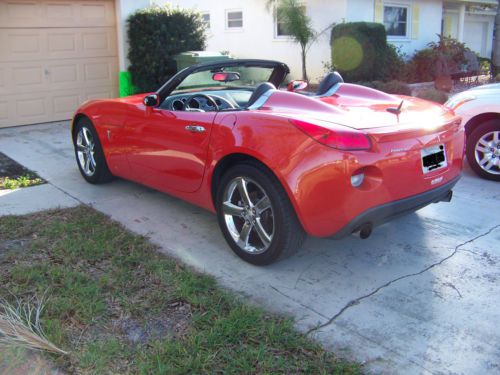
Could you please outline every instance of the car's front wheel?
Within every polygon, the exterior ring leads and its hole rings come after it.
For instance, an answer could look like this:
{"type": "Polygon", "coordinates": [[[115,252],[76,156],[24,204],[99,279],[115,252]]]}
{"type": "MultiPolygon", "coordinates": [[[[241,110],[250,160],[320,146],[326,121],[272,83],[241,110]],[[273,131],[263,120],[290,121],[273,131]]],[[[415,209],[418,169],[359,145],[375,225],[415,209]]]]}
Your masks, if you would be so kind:
{"type": "Polygon", "coordinates": [[[489,120],[476,127],[469,136],[467,140],[467,146],[466,150],[467,154],[467,159],[471,167],[480,177],[491,180],[500,181],[500,120],[489,120]]]}
{"type": "Polygon", "coordinates": [[[305,234],[285,191],[275,176],[265,168],[257,164],[238,164],[227,171],[222,178],[216,201],[218,220],[222,233],[234,252],[245,261],[258,265],[270,264],[279,258],[292,253],[299,249],[305,237],[305,234]]]}
{"type": "Polygon", "coordinates": [[[113,177],[107,165],[102,147],[96,131],[91,121],[87,118],[80,118],[75,126],[73,138],[76,159],[80,171],[85,180],[90,183],[95,184],[104,183],[110,181],[113,177]]]}

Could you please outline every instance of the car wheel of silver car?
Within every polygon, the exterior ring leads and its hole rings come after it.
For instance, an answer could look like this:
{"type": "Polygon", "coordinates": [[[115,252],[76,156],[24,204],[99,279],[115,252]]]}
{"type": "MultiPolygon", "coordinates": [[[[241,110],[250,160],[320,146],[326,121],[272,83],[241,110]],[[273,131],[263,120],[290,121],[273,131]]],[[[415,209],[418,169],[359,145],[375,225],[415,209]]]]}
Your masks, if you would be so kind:
{"type": "Polygon", "coordinates": [[[471,167],[480,177],[491,180],[500,181],[500,121],[496,120],[490,120],[476,127],[469,136],[467,140],[467,158],[471,167]]]}
{"type": "Polygon", "coordinates": [[[80,118],[76,124],[73,133],[73,140],[77,164],[82,175],[87,182],[95,184],[102,183],[110,181],[113,177],[108,168],[99,138],[91,121],[87,118],[80,118]]]}
{"type": "Polygon", "coordinates": [[[240,164],[231,168],[223,175],[218,192],[216,202],[218,219],[223,235],[235,253],[243,259],[253,264],[261,265],[270,264],[279,258],[292,253],[299,249],[305,237],[305,234],[285,191],[273,174],[265,168],[257,164],[240,164]]]}

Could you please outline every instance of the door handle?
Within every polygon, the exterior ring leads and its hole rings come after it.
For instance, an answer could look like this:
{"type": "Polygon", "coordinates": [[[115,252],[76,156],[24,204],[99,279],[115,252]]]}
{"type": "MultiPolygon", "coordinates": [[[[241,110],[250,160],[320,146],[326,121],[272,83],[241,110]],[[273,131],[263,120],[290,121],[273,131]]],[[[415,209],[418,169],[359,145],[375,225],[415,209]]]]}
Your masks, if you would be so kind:
{"type": "Polygon", "coordinates": [[[186,130],[190,132],[196,133],[200,133],[205,132],[205,128],[202,126],[192,124],[185,127],[186,130]]]}

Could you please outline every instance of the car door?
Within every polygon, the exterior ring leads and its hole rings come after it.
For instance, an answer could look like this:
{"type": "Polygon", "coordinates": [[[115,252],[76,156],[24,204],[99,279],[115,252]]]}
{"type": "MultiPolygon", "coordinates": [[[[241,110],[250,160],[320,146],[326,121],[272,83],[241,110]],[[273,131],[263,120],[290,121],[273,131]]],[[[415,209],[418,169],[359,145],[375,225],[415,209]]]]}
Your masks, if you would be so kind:
{"type": "Polygon", "coordinates": [[[163,191],[174,190],[184,192],[194,192],[200,187],[203,178],[211,130],[217,112],[203,112],[175,111],[138,105],[130,111],[126,121],[125,128],[129,148],[127,157],[133,174],[133,179],[139,182],[163,191]]]}

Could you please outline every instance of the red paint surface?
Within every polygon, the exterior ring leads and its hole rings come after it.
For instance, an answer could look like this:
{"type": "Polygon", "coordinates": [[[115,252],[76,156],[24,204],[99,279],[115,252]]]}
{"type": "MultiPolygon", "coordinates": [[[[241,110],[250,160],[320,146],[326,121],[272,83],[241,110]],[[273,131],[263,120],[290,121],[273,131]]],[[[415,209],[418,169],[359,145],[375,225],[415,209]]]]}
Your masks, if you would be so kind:
{"type": "Polygon", "coordinates": [[[211,192],[212,176],[217,164],[225,157],[235,153],[245,154],[254,157],[270,168],[283,185],[305,230],[311,235],[326,236],[334,234],[360,213],[372,207],[418,194],[442,185],[461,173],[464,145],[464,131],[459,118],[451,111],[442,106],[415,98],[397,97],[354,85],[343,84],[333,96],[319,99],[282,91],[275,92],[260,110],[224,112],[193,112],[171,111],[145,107],[142,102],[144,94],[120,99],[88,102],[76,112],[90,118],[96,127],[111,171],[115,175],[141,183],[214,211],[211,192]],[[290,122],[290,118],[305,121],[325,121],[331,123],[332,128],[345,127],[359,130],[369,137],[372,146],[370,150],[341,151],[317,142],[290,122]],[[444,143],[449,167],[424,175],[421,166],[421,148],[444,143]],[[360,188],[351,187],[350,177],[361,169],[367,177],[360,188]],[[185,131],[185,125],[202,125],[206,130],[203,134],[185,131]],[[387,108],[396,108],[405,99],[400,116],[389,112],[387,108]],[[441,176],[441,182],[434,183],[441,176]]]}

